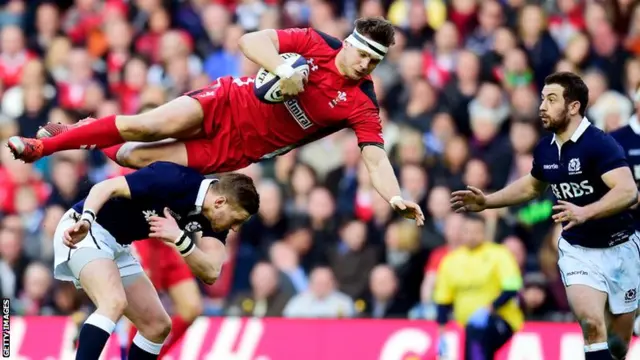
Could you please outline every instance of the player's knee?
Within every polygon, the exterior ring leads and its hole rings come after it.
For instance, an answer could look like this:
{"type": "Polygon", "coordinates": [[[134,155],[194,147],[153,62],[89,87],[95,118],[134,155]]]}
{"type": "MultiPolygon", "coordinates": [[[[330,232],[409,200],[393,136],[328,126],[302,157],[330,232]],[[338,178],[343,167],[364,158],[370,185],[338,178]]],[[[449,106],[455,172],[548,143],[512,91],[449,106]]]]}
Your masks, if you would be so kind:
{"type": "Polygon", "coordinates": [[[612,355],[615,360],[624,360],[628,351],[628,342],[619,336],[615,334],[610,334],[607,339],[608,346],[610,351],[612,355]]]}
{"type": "Polygon", "coordinates": [[[97,308],[99,313],[112,316],[116,318],[122,315],[127,307],[128,303],[124,291],[120,292],[118,291],[114,291],[96,298],[97,302],[97,308]]]}
{"type": "Polygon", "coordinates": [[[142,149],[134,143],[127,143],[122,146],[118,152],[117,157],[118,163],[123,166],[135,169],[140,169],[150,164],[155,160],[149,156],[149,152],[142,149]]]}
{"type": "Polygon", "coordinates": [[[171,330],[172,326],[172,323],[170,318],[168,314],[164,312],[164,316],[161,317],[158,322],[157,327],[158,328],[154,329],[156,332],[156,336],[159,338],[165,339],[169,334],[171,330]]]}
{"type": "Polygon", "coordinates": [[[606,328],[604,322],[604,320],[594,316],[585,316],[579,321],[583,333],[584,339],[589,344],[602,341],[606,338],[606,328]]]}

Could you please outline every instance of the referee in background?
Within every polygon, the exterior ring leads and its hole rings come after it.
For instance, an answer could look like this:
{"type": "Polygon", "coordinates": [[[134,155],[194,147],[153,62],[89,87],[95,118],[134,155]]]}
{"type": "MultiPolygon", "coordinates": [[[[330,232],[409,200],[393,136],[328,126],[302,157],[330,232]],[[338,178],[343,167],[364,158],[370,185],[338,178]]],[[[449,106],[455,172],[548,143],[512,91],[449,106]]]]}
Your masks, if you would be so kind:
{"type": "Polygon", "coordinates": [[[517,302],[517,292],[521,289],[523,281],[516,260],[506,247],[485,240],[485,220],[477,214],[465,214],[463,241],[460,247],[445,256],[437,272],[434,299],[438,309],[438,321],[440,338],[438,343],[439,359],[448,360],[448,351],[443,335],[445,326],[452,310],[456,322],[465,329],[465,360],[494,360],[495,353],[523,326],[524,316],[517,302]]]}

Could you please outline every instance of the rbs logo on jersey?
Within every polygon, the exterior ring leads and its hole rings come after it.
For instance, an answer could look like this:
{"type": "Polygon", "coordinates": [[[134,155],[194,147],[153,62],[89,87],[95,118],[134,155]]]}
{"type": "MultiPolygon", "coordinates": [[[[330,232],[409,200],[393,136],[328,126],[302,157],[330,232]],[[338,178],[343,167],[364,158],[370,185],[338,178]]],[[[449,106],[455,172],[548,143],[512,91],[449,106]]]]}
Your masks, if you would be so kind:
{"type": "Polygon", "coordinates": [[[594,192],[594,188],[590,185],[588,179],[578,183],[569,182],[567,183],[551,184],[551,189],[554,195],[558,199],[562,199],[564,200],[569,199],[578,198],[585,195],[589,195],[594,192]]]}

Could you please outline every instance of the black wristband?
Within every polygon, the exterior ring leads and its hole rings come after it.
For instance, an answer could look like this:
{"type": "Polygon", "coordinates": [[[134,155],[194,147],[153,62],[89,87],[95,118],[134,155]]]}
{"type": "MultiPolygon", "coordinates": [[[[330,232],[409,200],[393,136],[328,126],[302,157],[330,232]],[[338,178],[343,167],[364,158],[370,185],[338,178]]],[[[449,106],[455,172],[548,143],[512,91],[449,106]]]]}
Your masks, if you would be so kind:
{"type": "Polygon", "coordinates": [[[178,238],[175,243],[175,245],[183,257],[188,255],[192,252],[195,247],[195,244],[191,239],[186,232],[183,231],[178,238]]]}

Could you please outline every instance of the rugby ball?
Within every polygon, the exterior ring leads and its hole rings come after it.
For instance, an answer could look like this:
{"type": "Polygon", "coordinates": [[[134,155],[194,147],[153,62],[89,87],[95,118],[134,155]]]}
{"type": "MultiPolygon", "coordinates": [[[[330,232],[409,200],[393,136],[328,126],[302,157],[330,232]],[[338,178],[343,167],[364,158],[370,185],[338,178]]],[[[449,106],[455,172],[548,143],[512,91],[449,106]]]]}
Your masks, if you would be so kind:
{"type": "MultiPolygon", "coordinates": [[[[263,68],[260,68],[256,76],[254,83],[254,92],[258,99],[263,102],[272,104],[277,103],[281,103],[284,99],[281,93],[279,82],[281,78],[263,68]]],[[[279,55],[285,62],[293,67],[297,71],[301,72],[305,77],[309,75],[309,66],[306,59],[302,55],[295,53],[284,53],[279,55]]]]}

